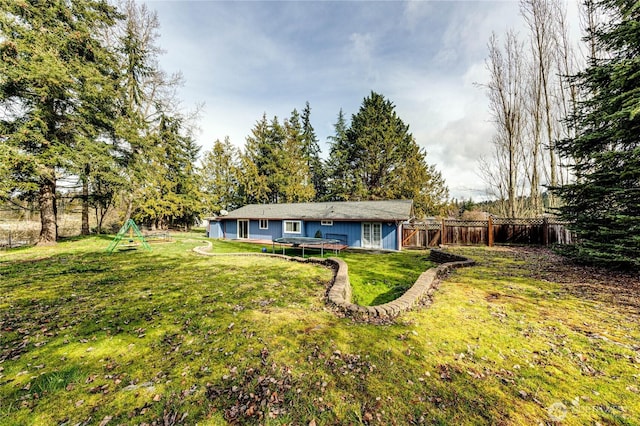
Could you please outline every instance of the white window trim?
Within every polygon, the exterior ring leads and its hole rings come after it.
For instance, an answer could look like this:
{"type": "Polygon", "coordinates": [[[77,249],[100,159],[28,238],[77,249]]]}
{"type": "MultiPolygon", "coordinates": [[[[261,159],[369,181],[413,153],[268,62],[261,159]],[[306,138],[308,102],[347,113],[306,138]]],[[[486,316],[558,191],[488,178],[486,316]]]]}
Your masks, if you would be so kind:
{"type": "Polygon", "coordinates": [[[269,223],[268,219],[260,219],[259,222],[259,229],[263,230],[268,229],[269,225],[269,223]],[[262,225],[264,224],[265,226],[262,225]]]}
{"type": "Polygon", "coordinates": [[[250,227],[250,220],[246,219],[238,219],[237,222],[237,238],[240,239],[249,239],[250,227]],[[247,225],[247,234],[245,237],[241,237],[240,235],[240,231],[241,223],[246,223],[247,225]]]}
{"type": "Polygon", "coordinates": [[[333,226],[333,220],[322,220],[321,222],[321,226],[333,226]]]}
{"type": "Polygon", "coordinates": [[[301,221],[291,220],[285,220],[283,226],[284,224],[284,233],[289,234],[301,234],[302,232],[302,223],[301,221]],[[297,224],[298,231],[289,231],[287,230],[287,226],[289,223],[293,224],[297,224]]]}

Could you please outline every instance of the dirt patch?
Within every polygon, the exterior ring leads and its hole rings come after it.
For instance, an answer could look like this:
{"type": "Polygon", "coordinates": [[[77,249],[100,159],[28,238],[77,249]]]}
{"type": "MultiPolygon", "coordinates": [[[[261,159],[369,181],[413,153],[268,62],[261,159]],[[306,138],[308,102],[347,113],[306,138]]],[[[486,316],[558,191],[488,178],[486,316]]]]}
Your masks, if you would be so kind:
{"type": "Polygon", "coordinates": [[[547,248],[531,247],[510,248],[516,257],[525,260],[524,264],[518,266],[525,269],[528,275],[533,278],[561,284],[570,293],[583,298],[620,305],[629,309],[630,313],[640,315],[640,274],[636,273],[617,271],[594,267],[585,266],[576,264],[547,248]]]}

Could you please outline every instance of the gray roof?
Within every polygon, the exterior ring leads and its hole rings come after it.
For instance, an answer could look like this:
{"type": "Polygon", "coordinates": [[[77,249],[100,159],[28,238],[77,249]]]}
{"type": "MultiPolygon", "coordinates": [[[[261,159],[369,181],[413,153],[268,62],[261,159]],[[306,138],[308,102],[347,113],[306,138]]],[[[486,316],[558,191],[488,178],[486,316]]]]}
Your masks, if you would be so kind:
{"type": "Polygon", "coordinates": [[[247,205],[230,212],[219,219],[279,219],[302,220],[333,220],[356,221],[402,221],[409,220],[412,215],[412,200],[388,200],[386,201],[356,201],[334,202],[302,203],[276,204],[257,204],[247,205]]]}

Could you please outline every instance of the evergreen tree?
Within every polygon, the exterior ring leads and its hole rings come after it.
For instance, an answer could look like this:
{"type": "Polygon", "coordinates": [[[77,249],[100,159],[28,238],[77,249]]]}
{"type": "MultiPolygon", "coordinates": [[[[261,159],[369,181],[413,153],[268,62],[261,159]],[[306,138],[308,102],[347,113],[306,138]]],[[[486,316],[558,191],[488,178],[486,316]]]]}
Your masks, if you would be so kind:
{"type": "Polygon", "coordinates": [[[432,165],[427,164],[426,159],[426,153],[416,143],[412,143],[408,149],[406,160],[403,167],[398,170],[400,184],[394,195],[395,198],[410,199],[414,201],[415,212],[417,217],[422,217],[427,215],[442,214],[447,206],[447,200],[449,196],[448,189],[440,172],[432,165]]]}
{"type": "Polygon", "coordinates": [[[240,180],[239,151],[230,143],[228,136],[223,142],[216,140],[211,150],[205,152],[201,161],[201,166],[199,172],[205,203],[205,212],[210,215],[216,214],[221,210],[232,210],[240,206],[242,202],[240,199],[240,180]]]}
{"type": "Polygon", "coordinates": [[[242,166],[241,189],[242,198],[245,203],[276,203],[309,201],[313,199],[314,191],[309,170],[305,156],[304,133],[299,114],[294,108],[290,117],[281,125],[276,116],[268,123],[265,114],[256,124],[246,142],[244,154],[241,158],[242,166]]]}
{"type": "Polygon", "coordinates": [[[331,201],[343,201],[348,200],[349,189],[351,186],[349,179],[350,173],[350,166],[348,162],[348,143],[346,133],[348,128],[342,108],[340,109],[337,120],[334,126],[334,135],[329,137],[330,150],[328,159],[325,166],[327,178],[327,193],[325,199],[331,201]]]}
{"type": "Polygon", "coordinates": [[[277,189],[282,196],[280,201],[289,203],[294,202],[303,202],[310,201],[314,198],[315,192],[309,164],[309,149],[308,140],[305,140],[305,134],[301,125],[299,113],[294,109],[291,114],[290,118],[284,122],[284,131],[285,139],[277,155],[278,169],[278,173],[281,177],[281,186],[277,189]]]}
{"type": "Polygon", "coordinates": [[[588,38],[605,53],[604,57],[590,57],[588,68],[574,78],[586,95],[585,101],[579,103],[574,115],[569,121],[576,124],[576,136],[562,141],[557,146],[564,157],[575,162],[572,167],[576,178],[576,182],[554,189],[564,200],[564,206],[558,210],[562,218],[571,222],[580,240],[572,252],[579,260],[618,267],[640,268],[640,138],[640,47],[640,8],[637,1],[619,0],[602,0],[599,4],[611,19],[591,31],[588,38]]]}
{"type": "Polygon", "coordinates": [[[345,171],[347,177],[344,181],[345,185],[344,199],[413,199],[417,216],[436,212],[443,207],[448,195],[448,191],[439,173],[425,162],[425,152],[417,145],[406,124],[397,116],[394,105],[380,94],[373,92],[364,101],[358,113],[352,116],[351,126],[345,133],[346,140],[339,149],[333,149],[333,153],[343,156],[337,163],[344,161],[348,167],[345,171]]]}
{"type": "Polygon", "coordinates": [[[270,192],[270,203],[276,203],[283,202],[285,197],[283,193],[287,178],[286,173],[282,167],[283,162],[284,144],[287,137],[284,127],[280,124],[277,116],[274,116],[269,125],[267,133],[267,137],[268,155],[264,158],[262,172],[266,177],[270,192]]]}
{"type": "Polygon", "coordinates": [[[244,151],[245,156],[254,163],[258,170],[263,171],[272,156],[273,148],[270,143],[269,136],[269,125],[265,112],[262,117],[255,125],[251,131],[251,135],[247,136],[244,151]]]}
{"type": "Polygon", "coordinates": [[[246,153],[240,154],[240,168],[241,172],[238,176],[238,186],[239,192],[238,196],[240,205],[253,204],[263,204],[269,202],[269,188],[266,175],[260,174],[258,166],[250,156],[246,153]]]}
{"type": "Polygon", "coordinates": [[[125,177],[121,189],[126,206],[125,221],[130,218],[135,206],[136,200],[140,199],[147,176],[148,159],[152,157],[162,118],[168,111],[177,112],[174,88],[182,82],[179,75],[168,76],[159,68],[158,57],[160,50],[156,43],[159,33],[159,21],[156,13],[151,11],[143,4],[138,4],[133,0],[121,0],[124,17],[123,23],[114,29],[114,38],[119,62],[119,91],[117,99],[120,110],[113,136],[113,151],[121,166],[121,173],[125,177]]]}
{"type": "Polygon", "coordinates": [[[164,229],[169,226],[176,226],[189,228],[196,220],[202,210],[200,184],[194,166],[200,148],[196,145],[191,137],[183,134],[183,124],[182,119],[163,115],[160,120],[159,128],[155,136],[155,149],[148,152],[149,156],[146,161],[145,172],[146,176],[138,202],[137,207],[133,214],[135,218],[153,228],[164,229]]]}
{"type": "Polygon", "coordinates": [[[0,105],[4,111],[0,115],[0,151],[4,152],[3,167],[10,172],[2,177],[4,187],[15,193],[38,200],[41,220],[40,244],[54,243],[57,237],[56,187],[60,172],[82,170],[75,162],[79,158],[74,154],[101,142],[95,139],[100,130],[108,130],[113,112],[114,79],[113,70],[117,68],[112,54],[100,36],[106,27],[112,26],[117,18],[116,11],[106,1],[88,0],[37,2],[17,2],[13,0],[0,0],[0,105]]]}
{"type": "Polygon", "coordinates": [[[310,120],[311,110],[309,103],[307,101],[302,114],[302,134],[303,156],[310,174],[315,194],[315,200],[321,200],[327,195],[326,174],[322,161],[320,157],[320,149],[318,144],[318,140],[310,120]]]}
{"type": "Polygon", "coordinates": [[[279,196],[279,189],[281,186],[282,176],[279,167],[279,160],[278,156],[284,140],[284,131],[276,116],[269,122],[266,117],[266,112],[251,131],[251,135],[247,137],[245,147],[244,161],[248,173],[255,174],[255,177],[265,181],[267,189],[265,193],[261,185],[256,186],[252,184],[245,186],[246,191],[251,187],[260,193],[246,193],[247,199],[259,203],[270,202],[274,203],[278,202],[279,196]]]}
{"type": "Polygon", "coordinates": [[[251,135],[247,136],[244,149],[240,159],[242,173],[239,180],[241,204],[268,203],[270,190],[267,180],[266,169],[273,156],[274,149],[269,138],[269,124],[265,112],[260,120],[259,120],[251,131],[251,135]]]}

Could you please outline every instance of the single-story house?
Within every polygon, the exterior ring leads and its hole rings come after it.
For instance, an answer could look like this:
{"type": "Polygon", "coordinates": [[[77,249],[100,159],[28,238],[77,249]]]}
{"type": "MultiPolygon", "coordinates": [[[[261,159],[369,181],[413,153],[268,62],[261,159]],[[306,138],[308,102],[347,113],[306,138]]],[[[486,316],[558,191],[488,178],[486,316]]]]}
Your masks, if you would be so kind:
{"type": "Polygon", "coordinates": [[[334,239],[340,240],[344,246],[373,249],[402,250],[402,224],[413,217],[413,200],[388,200],[386,201],[359,201],[247,205],[230,212],[226,212],[214,218],[208,218],[207,233],[210,238],[249,240],[264,240],[271,241],[277,238],[290,237],[304,237],[334,239]]]}

